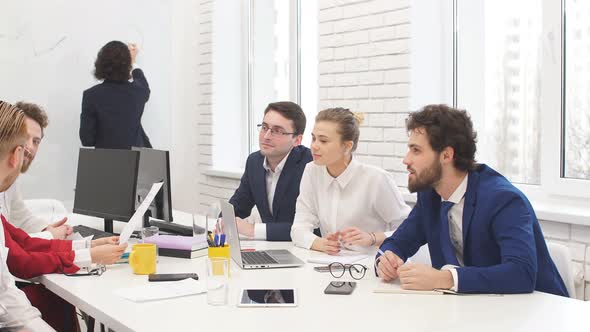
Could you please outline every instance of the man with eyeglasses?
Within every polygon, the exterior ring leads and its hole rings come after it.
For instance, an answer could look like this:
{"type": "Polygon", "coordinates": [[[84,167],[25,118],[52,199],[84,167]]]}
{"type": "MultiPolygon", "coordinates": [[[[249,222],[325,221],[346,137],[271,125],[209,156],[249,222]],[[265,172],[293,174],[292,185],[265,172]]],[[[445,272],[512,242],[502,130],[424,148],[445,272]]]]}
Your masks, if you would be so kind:
{"type": "Polygon", "coordinates": [[[237,228],[240,234],[256,240],[283,241],[291,241],[290,232],[295,213],[295,206],[299,191],[299,185],[306,164],[312,160],[311,152],[308,148],[301,145],[302,136],[306,125],[306,118],[300,106],[292,102],[283,101],[269,104],[265,110],[262,124],[258,125],[260,150],[251,154],[247,160],[245,170],[239,186],[229,201],[235,208],[237,228]],[[251,216],[253,206],[257,207],[262,223],[254,223],[251,216]]]}
{"type": "MultiPolygon", "coordinates": [[[[26,207],[16,183],[0,194],[1,213],[15,226],[22,229],[31,236],[47,239],[64,239],[72,233],[72,227],[66,224],[67,218],[64,218],[52,224],[40,217],[33,215],[30,210],[26,207]]],[[[44,136],[44,130],[48,124],[48,117],[44,110],[36,104],[23,102],[19,102],[14,105],[24,112],[27,129],[28,138],[25,148],[25,157],[21,172],[24,173],[29,169],[36,155],[38,149],[44,136]]]]}

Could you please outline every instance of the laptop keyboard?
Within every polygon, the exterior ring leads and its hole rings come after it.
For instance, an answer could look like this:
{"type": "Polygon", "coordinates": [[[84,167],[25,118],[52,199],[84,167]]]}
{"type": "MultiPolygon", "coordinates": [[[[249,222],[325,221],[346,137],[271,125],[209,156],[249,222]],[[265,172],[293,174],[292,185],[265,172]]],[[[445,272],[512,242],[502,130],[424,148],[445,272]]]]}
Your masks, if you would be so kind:
{"type": "Polygon", "coordinates": [[[253,265],[270,264],[278,264],[278,262],[274,259],[267,253],[263,251],[253,251],[251,252],[242,252],[242,258],[245,264],[253,265]]]}
{"type": "Polygon", "coordinates": [[[95,239],[113,236],[114,234],[106,232],[96,229],[82,225],[77,225],[73,227],[73,232],[79,232],[82,237],[86,237],[92,235],[94,235],[93,239],[95,239]]]}

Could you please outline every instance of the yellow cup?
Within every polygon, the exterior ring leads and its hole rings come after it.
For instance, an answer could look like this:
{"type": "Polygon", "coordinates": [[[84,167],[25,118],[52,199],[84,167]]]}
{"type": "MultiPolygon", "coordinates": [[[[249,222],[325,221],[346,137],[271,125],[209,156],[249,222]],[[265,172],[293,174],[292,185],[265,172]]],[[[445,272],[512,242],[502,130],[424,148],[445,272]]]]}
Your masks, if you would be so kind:
{"type": "Polygon", "coordinates": [[[132,250],[129,256],[129,264],[132,268],[134,273],[142,275],[148,274],[152,274],[156,272],[156,268],[157,248],[156,244],[145,243],[143,244],[137,244],[133,245],[132,250]]]}
{"type": "MultiPolygon", "coordinates": [[[[228,267],[229,269],[230,259],[230,248],[228,244],[227,244],[222,247],[208,247],[208,257],[211,258],[224,258],[228,260],[228,267]]],[[[222,269],[223,267],[218,265],[214,265],[213,268],[213,274],[216,275],[222,275],[223,273],[222,269]]],[[[228,270],[228,274],[229,276],[229,272],[228,270]]]]}

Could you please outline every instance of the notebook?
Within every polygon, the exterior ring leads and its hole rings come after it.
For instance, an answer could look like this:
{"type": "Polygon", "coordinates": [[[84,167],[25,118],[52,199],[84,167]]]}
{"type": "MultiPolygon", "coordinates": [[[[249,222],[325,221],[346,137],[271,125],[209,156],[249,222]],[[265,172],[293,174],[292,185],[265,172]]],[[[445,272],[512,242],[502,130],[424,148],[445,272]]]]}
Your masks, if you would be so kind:
{"type": "Polygon", "coordinates": [[[149,237],[144,240],[145,243],[155,243],[158,247],[158,254],[162,256],[182,258],[188,258],[188,259],[200,257],[207,255],[207,251],[208,245],[204,237],[198,236],[200,237],[173,235],[154,235],[156,236],[149,237]]]}

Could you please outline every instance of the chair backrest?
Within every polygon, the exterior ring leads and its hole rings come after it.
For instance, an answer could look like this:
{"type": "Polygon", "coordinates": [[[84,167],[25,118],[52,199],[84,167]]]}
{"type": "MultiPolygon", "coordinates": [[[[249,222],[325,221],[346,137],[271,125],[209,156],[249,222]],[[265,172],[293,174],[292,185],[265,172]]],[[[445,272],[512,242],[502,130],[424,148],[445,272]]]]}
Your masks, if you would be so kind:
{"type": "Polygon", "coordinates": [[[25,206],[30,210],[32,214],[39,217],[46,218],[47,220],[52,219],[50,222],[54,222],[59,220],[64,217],[66,217],[68,213],[64,205],[61,201],[53,199],[28,199],[24,200],[25,206]]]}
{"type": "Polygon", "coordinates": [[[547,242],[548,251],[552,259],[553,260],[571,298],[576,298],[576,292],[574,282],[573,264],[572,263],[571,254],[569,248],[562,244],[553,242],[547,242]]]}

